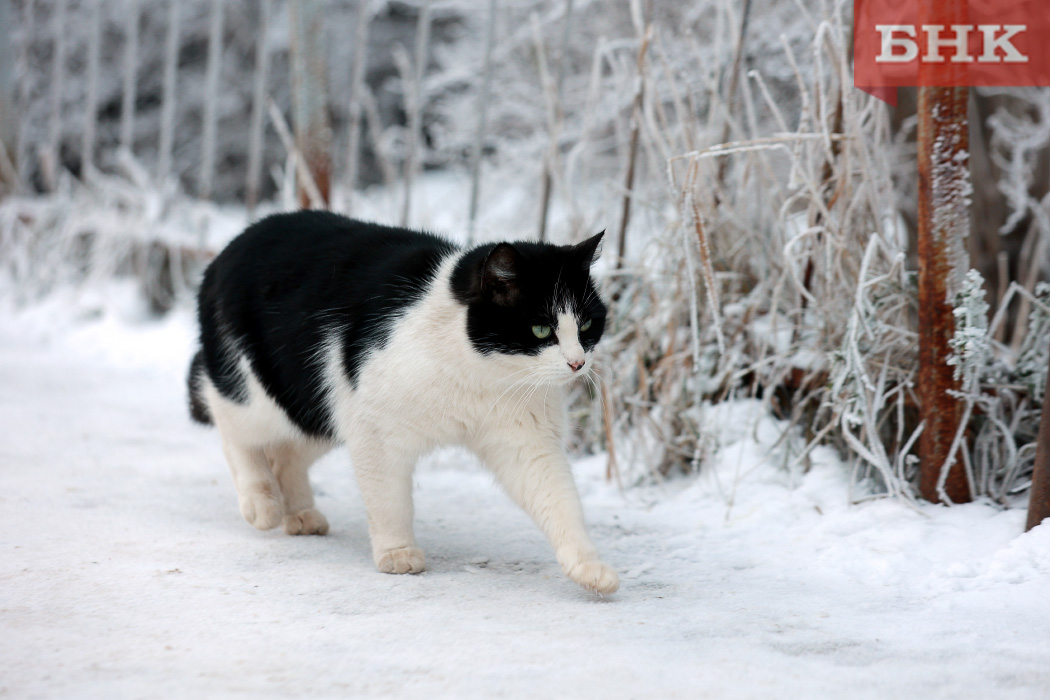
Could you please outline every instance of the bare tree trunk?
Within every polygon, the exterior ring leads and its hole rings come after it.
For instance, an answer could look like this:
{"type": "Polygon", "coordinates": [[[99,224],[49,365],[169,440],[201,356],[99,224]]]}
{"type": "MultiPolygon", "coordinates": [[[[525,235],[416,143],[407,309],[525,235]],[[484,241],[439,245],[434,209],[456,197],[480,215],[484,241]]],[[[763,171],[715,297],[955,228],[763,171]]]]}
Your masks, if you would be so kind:
{"type": "Polygon", "coordinates": [[[139,9],[138,0],[127,0],[127,25],[125,39],[124,66],[124,76],[120,132],[120,147],[131,153],[133,148],[135,108],[137,84],[136,79],[137,72],[139,35],[139,9]]]}
{"type": "Polygon", "coordinates": [[[305,196],[305,202],[300,202],[303,208],[313,208],[318,209],[325,208],[326,203],[321,194],[305,160],[294,143],[294,139],[284,119],[271,98],[268,102],[268,110],[275,129],[288,155],[289,169],[293,171],[296,177],[292,178],[298,185],[299,193],[305,196]]]}
{"type": "Polygon", "coordinates": [[[82,135],[81,158],[81,178],[86,179],[91,175],[94,169],[94,152],[96,140],[99,66],[100,60],[101,25],[101,0],[92,0],[90,11],[90,20],[88,46],[85,116],[84,130],[82,135]]]}
{"type": "Polygon", "coordinates": [[[249,157],[246,176],[246,203],[249,213],[253,213],[258,202],[262,164],[264,115],[266,108],[266,89],[268,81],[269,63],[269,47],[267,39],[269,33],[272,10],[272,0],[261,0],[260,5],[261,12],[256,45],[252,109],[249,130],[249,157]]]}
{"type": "Polygon", "coordinates": [[[541,88],[546,106],[547,117],[548,143],[543,160],[543,172],[540,201],[540,216],[537,239],[544,242],[547,237],[547,223],[555,160],[557,153],[558,125],[556,97],[556,90],[547,67],[546,50],[541,26],[537,14],[533,12],[531,19],[534,37],[534,43],[541,88]]]}
{"type": "MultiPolygon", "coordinates": [[[[12,191],[18,188],[18,179],[17,167],[11,158],[17,158],[19,135],[15,98],[17,85],[16,77],[16,53],[12,33],[8,30],[0,33],[0,199],[6,191],[12,191]]],[[[15,11],[11,4],[4,2],[0,8],[0,26],[13,27],[15,22],[15,11]]]]}
{"type": "Polygon", "coordinates": [[[616,269],[620,269],[624,263],[626,252],[626,233],[630,218],[631,203],[633,196],[633,187],[645,95],[645,66],[646,56],[651,38],[651,25],[647,25],[642,39],[637,58],[638,81],[632,108],[631,129],[630,143],[622,204],[621,219],[617,237],[617,255],[615,263],[616,269]]]}
{"type": "Polygon", "coordinates": [[[383,128],[381,116],[375,99],[368,84],[362,84],[361,103],[364,116],[371,139],[373,150],[380,168],[385,186],[392,192],[396,184],[397,178],[397,172],[383,138],[383,128]]]}
{"type": "Polygon", "coordinates": [[[1047,372],[1047,386],[1044,392],[1039,431],[1037,441],[1037,448],[1034,466],[1026,526],[1026,531],[1031,529],[1050,517],[1050,370],[1047,372]]]}
{"type": "Polygon", "coordinates": [[[413,184],[415,176],[420,167],[419,153],[422,148],[423,79],[425,75],[428,52],[431,20],[431,0],[422,0],[422,7],[417,26],[414,65],[415,70],[409,85],[406,86],[406,98],[408,110],[408,134],[407,155],[404,166],[403,178],[404,184],[404,196],[401,220],[402,226],[407,226],[409,222],[413,184]]]}
{"type": "Polygon", "coordinates": [[[168,24],[165,48],[161,124],[160,128],[157,179],[162,180],[170,176],[172,165],[171,161],[175,118],[177,68],[179,36],[179,10],[180,0],[169,0],[168,15],[168,24]]]}
{"type": "MultiPolygon", "coordinates": [[[[318,0],[294,0],[290,6],[291,17],[292,112],[296,146],[310,173],[325,206],[330,203],[331,159],[332,132],[328,115],[328,100],[325,65],[325,16],[318,0]]],[[[302,207],[310,206],[310,195],[299,186],[299,200],[302,207]]]]}
{"type": "MultiPolygon", "coordinates": [[[[25,29],[21,46],[21,58],[22,68],[19,80],[19,115],[23,122],[29,118],[30,89],[31,47],[35,33],[35,9],[33,0],[27,0],[24,4],[24,25],[25,29]]],[[[30,146],[28,136],[28,129],[22,128],[19,132],[16,149],[15,163],[21,184],[31,190],[30,181],[30,146]]]]}
{"type": "Polygon", "coordinates": [[[548,148],[544,161],[544,169],[541,192],[541,213],[539,231],[539,241],[545,241],[547,237],[547,227],[550,201],[558,155],[558,145],[563,114],[564,80],[568,49],[568,42],[572,21],[573,0],[566,0],[566,4],[561,45],[557,69],[557,76],[553,87],[546,85],[548,76],[545,66],[543,42],[536,40],[538,60],[541,70],[541,78],[548,96],[549,129],[550,133],[548,148]]]}
{"type": "Polygon", "coordinates": [[[482,154],[487,130],[487,108],[491,83],[492,61],[492,55],[495,38],[495,23],[498,0],[490,0],[486,34],[482,82],[478,100],[478,121],[476,126],[474,147],[471,154],[471,189],[468,220],[468,233],[467,242],[469,246],[474,240],[480,185],[480,174],[482,154]]]}
{"type": "Polygon", "coordinates": [[[204,199],[210,199],[212,194],[215,165],[216,136],[218,115],[217,110],[218,88],[222,62],[222,43],[224,12],[224,0],[212,0],[205,86],[201,164],[199,194],[204,199]]]}
{"type": "MultiPolygon", "coordinates": [[[[728,78],[725,108],[725,118],[721,140],[722,144],[729,141],[736,105],[736,96],[739,86],[743,49],[747,35],[751,5],[751,0],[744,0],[744,4],[742,9],[740,26],[734,51],[734,56],[731,70],[728,78]]],[[[723,196],[728,158],[720,158],[717,172],[715,197],[718,202],[723,196]]]]}
{"type": "Polygon", "coordinates": [[[358,0],[358,10],[356,19],[353,60],[349,100],[347,180],[348,201],[351,211],[353,206],[353,198],[359,175],[361,151],[360,145],[364,110],[363,100],[367,63],[367,47],[368,29],[371,19],[371,13],[368,0],[358,0]]]}
{"type": "Polygon", "coordinates": [[[971,501],[971,489],[962,460],[950,451],[962,416],[962,402],[951,394],[962,387],[947,362],[950,352],[949,342],[954,332],[953,308],[950,301],[958,289],[957,279],[965,262],[964,240],[969,230],[967,153],[968,149],[967,105],[969,89],[962,87],[921,87],[919,91],[918,125],[919,209],[918,249],[919,357],[918,391],[924,428],[920,438],[920,494],[931,502],[963,503],[971,501]]]}
{"type": "Polygon", "coordinates": [[[54,44],[51,82],[50,103],[51,111],[49,119],[48,140],[41,159],[44,176],[48,189],[53,191],[57,185],[58,171],[60,167],[60,147],[63,105],[63,86],[65,73],[66,51],[66,38],[65,29],[67,0],[57,0],[53,13],[53,40],[54,44]]]}

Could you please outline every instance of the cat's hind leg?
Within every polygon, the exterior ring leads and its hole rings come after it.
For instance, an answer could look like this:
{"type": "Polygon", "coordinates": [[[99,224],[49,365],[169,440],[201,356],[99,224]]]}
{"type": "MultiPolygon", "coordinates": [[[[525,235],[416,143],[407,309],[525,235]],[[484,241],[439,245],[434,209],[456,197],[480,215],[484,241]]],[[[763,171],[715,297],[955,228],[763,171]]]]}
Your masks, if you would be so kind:
{"type": "Polygon", "coordinates": [[[248,447],[234,441],[228,435],[222,435],[223,450],[229,465],[237,492],[241,514],[248,523],[261,530],[272,529],[281,523],[283,514],[281,491],[278,482],[271,469],[269,460],[262,447],[248,447]]]}
{"type": "Polygon", "coordinates": [[[308,469],[315,461],[329,451],[331,444],[325,441],[313,440],[284,442],[266,447],[265,452],[278,483],[283,500],[283,525],[286,532],[291,535],[325,535],[329,529],[328,521],[322,513],[315,508],[313,491],[309,481],[308,469]]]}
{"type": "Polygon", "coordinates": [[[284,513],[281,489],[265,450],[266,445],[274,443],[274,436],[289,437],[291,428],[285,427],[288,419],[282,419],[278,409],[259,387],[252,393],[253,383],[249,375],[247,396],[240,400],[233,400],[222,395],[208,377],[200,381],[200,395],[221,436],[222,445],[238,495],[240,511],[247,522],[260,529],[271,529],[281,524],[284,513]]]}

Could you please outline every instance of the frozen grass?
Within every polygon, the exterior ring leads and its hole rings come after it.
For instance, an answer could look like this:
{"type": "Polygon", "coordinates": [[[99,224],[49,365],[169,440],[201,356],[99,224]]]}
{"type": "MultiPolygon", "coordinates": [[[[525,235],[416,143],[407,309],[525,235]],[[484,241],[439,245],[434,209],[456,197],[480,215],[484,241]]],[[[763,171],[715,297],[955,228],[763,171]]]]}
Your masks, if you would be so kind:
{"type": "MultiPolygon", "coordinates": [[[[573,409],[583,428],[574,448],[611,455],[610,475],[629,485],[700,470],[716,437],[703,421],[707,408],[730,398],[755,398],[801,431],[810,448],[831,444],[844,456],[860,497],[892,496],[912,502],[919,423],[914,381],[917,365],[914,256],[909,223],[915,168],[910,119],[894,125],[885,106],[853,88],[850,61],[851,2],[749,3],[711,0],[697,3],[620,3],[592,13],[594,2],[578,2],[572,12],[586,17],[556,49],[568,6],[557,2],[504,6],[496,20],[500,40],[489,60],[468,46],[441,58],[441,70],[403,82],[427,102],[429,138],[422,154],[406,146],[402,126],[379,124],[365,99],[370,138],[379,148],[388,186],[351,195],[337,186],[332,208],[393,224],[406,209],[408,193],[394,174],[408,160],[447,168],[413,183],[409,224],[482,241],[534,237],[541,217],[549,240],[562,244],[607,229],[607,252],[601,270],[612,305],[601,386],[582,389],[573,409]],[[477,133],[479,71],[491,62],[490,137],[477,133]],[[476,227],[462,154],[484,150],[476,227]],[[555,82],[548,61],[567,72],[555,82]]],[[[959,368],[968,378],[963,401],[971,421],[959,431],[958,454],[972,476],[974,492],[1007,507],[1023,504],[1031,470],[1047,358],[1041,339],[1050,325],[1050,303],[1036,289],[1050,270],[1050,201],[1041,164],[1050,145],[1050,103],[1044,90],[981,91],[995,110],[985,124],[974,125],[971,144],[984,150],[973,196],[998,189],[1004,209],[987,230],[1024,229],[1019,250],[1000,250],[996,290],[977,282],[955,300],[960,313],[959,368]]],[[[0,292],[23,303],[69,285],[90,295],[112,276],[135,276],[157,311],[188,303],[202,266],[247,220],[243,212],[188,199],[122,152],[113,173],[90,172],[80,182],[59,171],[54,195],[0,202],[0,292]]],[[[295,157],[275,172],[281,196],[254,214],[297,206],[295,157]]],[[[809,451],[794,457],[805,468],[809,451]]],[[[987,273],[987,259],[972,262],[987,273]]]]}
{"type": "MultiPolygon", "coordinates": [[[[774,93],[764,72],[775,64],[761,64],[734,83],[730,71],[699,88],[691,79],[704,62],[689,63],[674,30],[663,24],[653,34],[648,52],[665,60],[638,64],[642,101],[631,110],[631,127],[641,126],[641,157],[625,154],[626,170],[640,169],[630,198],[641,219],[628,228],[627,261],[609,280],[615,311],[608,345],[607,390],[596,393],[590,412],[589,445],[614,450],[627,482],[702,468],[712,434],[702,420],[705,406],[733,397],[755,397],[803,431],[811,445],[832,444],[848,459],[855,483],[868,482],[863,498],[883,495],[913,500],[920,421],[914,385],[918,364],[915,259],[907,218],[915,160],[907,144],[907,126],[896,133],[884,105],[854,88],[850,59],[851,18],[848,3],[822,3],[819,14],[805,15],[812,37],[799,48],[799,34],[780,35],[782,65],[791,66],[799,112],[788,113],[782,89],[774,93]],[[695,104],[707,104],[706,121],[695,104]]],[[[1019,264],[1025,279],[1009,285],[1003,276],[993,309],[976,304],[985,287],[982,277],[957,295],[958,347],[970,350],[953,358],[970,379],[960,401],[968,406],[953,459],[965,463],[975,496],[988,496],[1007,508],[1021,503],[1030,478],[1041,391],[1047,363],[1031,355],[1042,337],[1027,332],[1050,323],[1050,306],[1036,298],[1035,283],[1049,272],[1050,256],[1019,264]]],[[[1038,170],[1032,158],[1048,145],[1045,95],[1021,90],[990,119],[992,158],[1002,169],[1000,184],[1013,211],[1004,226],[1030,216],[1025,249],[1042,251],[1050,237],[1045,197],[1031,193],[1038,170]]],[[[725,7],[728,27],[750,27],[752,45],[770,40],[769,22],[750,25],[725,7]]],[[[982,188],[995,181],[985,172],[976,173],[982,188]]],[[[971,263],[958,259],[960,282],[971,263]]],[[[737,56],[728,48],[722,57],[733,66],[737,56]]],[[[985,138],[977,124],[973,139],[985,138]]]]}

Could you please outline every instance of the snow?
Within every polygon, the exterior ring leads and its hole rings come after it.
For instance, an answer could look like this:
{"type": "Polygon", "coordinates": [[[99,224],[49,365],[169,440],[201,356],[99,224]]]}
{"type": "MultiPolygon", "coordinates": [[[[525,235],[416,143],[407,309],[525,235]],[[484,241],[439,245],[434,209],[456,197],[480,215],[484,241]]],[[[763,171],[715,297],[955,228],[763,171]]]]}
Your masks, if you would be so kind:
{"type": "Polygon", "coordinates": [[[371,565],[365,519],[347,457],[337,450],[314,468],[319,505],[333,526],[327,538],[256,531],[242,521],[215,432],[188,421],[182,380],[193,342],[192,314],[186,308],[152,321],[129,292],[115,287],[107,304],[63,302],[0,315],[0,697],[139,697],[770,698],[1045,698],[1050,687],[1050,523],[1023,534],[1024,512],[988,505],[910,507],[889,498],[849,505],[849,471],[829,449],[817,448],[807,473],[793,463],[799,444],[755,402],[737,401],[707,408],[703,420],[717,440],[698,477],[620,491],[605,481],[602,456],[577,461],[577,478],[593,534],[606,559],[622,573],[621,591],[603,600],[567,581],[539,532],[467,454],[446,450],[425,461],[417,472],[417,532],[430,569],[419,577],[379,575],[371,565]]]}

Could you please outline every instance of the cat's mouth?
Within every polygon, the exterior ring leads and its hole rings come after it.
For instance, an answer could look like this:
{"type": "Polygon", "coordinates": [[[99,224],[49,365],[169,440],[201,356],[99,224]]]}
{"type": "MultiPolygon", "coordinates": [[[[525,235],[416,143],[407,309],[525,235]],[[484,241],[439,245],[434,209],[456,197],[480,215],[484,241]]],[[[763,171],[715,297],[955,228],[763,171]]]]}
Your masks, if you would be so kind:
{"type": "Polygon", "coordinates": [[[586,379],[590,374],[589,368],[584,368],[577,371],[566,369],[564,372],[559,370],[534,375],[532,382],[535,385],[541,387],[547,386],[558,387],[566,387],[575,383],[586,379]]]}
{"type": "Polygon", "coordinates": [[[578,381],[586,380],[591,374],[590,362],[576,369],[574,369],[570,366],[567,373],[561,375],[555,382],[561,385],[566,386],[578,381]]]}

